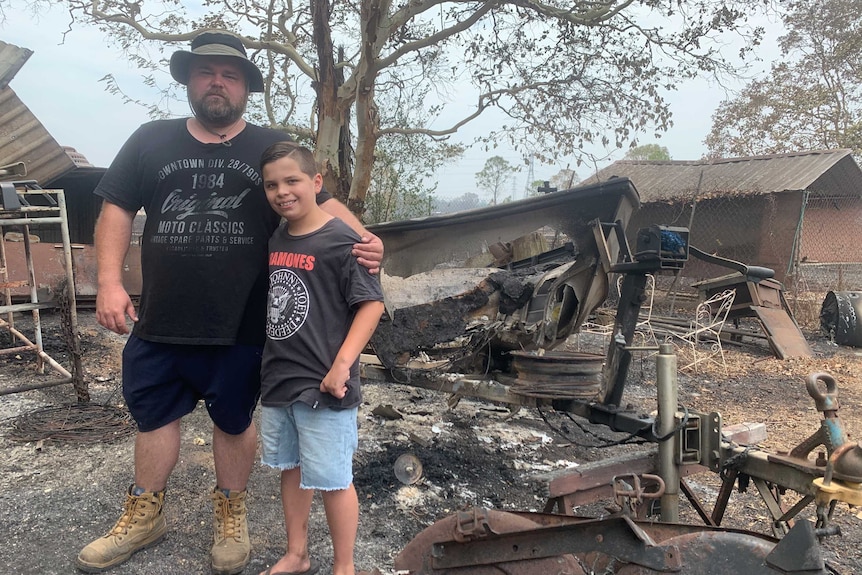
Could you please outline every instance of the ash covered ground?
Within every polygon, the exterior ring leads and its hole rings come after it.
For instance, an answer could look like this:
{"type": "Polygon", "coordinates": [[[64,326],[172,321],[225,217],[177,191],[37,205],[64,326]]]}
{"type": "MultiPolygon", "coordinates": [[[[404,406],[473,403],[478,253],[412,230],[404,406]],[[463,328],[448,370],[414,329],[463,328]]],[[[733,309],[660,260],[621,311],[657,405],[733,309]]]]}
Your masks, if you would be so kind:
{"type": "MultiPolygon", "coordinates": [[[[445,394],[392,383],[367,383],[360,415],[360,446],[355,463],[355,483],[360,499],[360,527],[356,552],[357,568],[392,573],[394,557],[424,528],[463,507],[476,505],[506,510],[540,510],[545,506],[546,475],[648,446],[597,447],[624,437],[599,426],[525,408],[512,415],[507,408],[464,398],[450,408],[445,394]],[[423,479],[412,485],[401,484],[395,476],[394,463],[402,454],[412,454],[423,463],[423,479]],[[382,406],[390,406],[404,417],[394,420],[372,413],[382,406]]],[[[0,520],[5,540],[0,549],[2,572],[13,574],[75,574],[74,559],[80,547],[109,528],[119,515],[123,494],[132,479],[133,437],[127,436],[111,441],[20,441],[12,438],[13,423],[38,410],[75,402],[74,390],[68,385],[6,395],[1,400],[0,520]]],[[[728,374],[714,366],[705,373],[679,373],[679,402],[696,411],[720,411],[725,425],[746,422],[765,422],[769,436],[762,448],[786,452],[817,430],[821,419],[805,389],[804,378],[816,370],[831,373],[838,381],[842,420],[851,440],[857,441],[862,429],[862,359],[854,349],[837,347],[818,334],[805,333],[817,353],[814,359],[777,361],[765,348],[749,347],[727,349],[728,374]]],[[[208,495],[214,484],[209,420],[200,408],[184,421],[180,461],[169,483],[167,498],[168,536],[159,546],[140,552],[110,573],[135,575],[208,574],[212,514],[208,495]]],[[[248,488],[253,556],[246,574],[257,574],[276,561],[285,545],[277,472],[257,465],[248,488]]],[[[79,312],[83,351],[83,374],[94,403],[122,407],[120,388],[120,352],[124,340],[96,326],[92,312],[79,312]]],[[[823,551],[832,566],[845,574],[862,573],[862,520],[857,510],[839,504],[834,520],[844,535],[825,539],[823,551]]],[[[769,513],[754,491],[733,495],[723,525],[771,534],[769,513]]],[[[646,413],[655,409],[654,360],[636,358],[631,367],[624,402],[646,413]]],[[[57,379],[55,373],[35,374],[33,354],[0,355],[0,389],[57,379]]],[[[331,550],[321,500],[316,498],[310,525],[311,553],[320,558],[324,574],[331,563],[331,550]]],[[[63,364],[68,359],[55,319],[44,313],[45,350],[63,364]]],[[[710,473],[690,477],[693,488],[708,505],[715,499],[720,480],[710,473]]],[[[604,512],[605,503],[575,511],[589,515],[604,512]]],[[[682,515],[687,521],[698,522],[691,508],[683,503],[682,515]]],[[[814,507],[808,507],[798,518],[813,519],[814,507]]]]}

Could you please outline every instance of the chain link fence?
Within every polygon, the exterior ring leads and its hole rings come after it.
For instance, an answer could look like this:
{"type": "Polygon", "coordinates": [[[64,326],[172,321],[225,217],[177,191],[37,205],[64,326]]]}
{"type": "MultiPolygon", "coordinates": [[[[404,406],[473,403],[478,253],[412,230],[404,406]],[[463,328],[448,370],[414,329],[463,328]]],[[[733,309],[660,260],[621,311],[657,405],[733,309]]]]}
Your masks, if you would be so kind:
{"type": "MultiPolygon", "coordinates": [[[[862,201],[859,197],[831,196],[816,191],[734,194],[714,190],[686,197],[644,204],[628,225],[629,241],[634,245],[638,228],[656,224],[685,227],[690,229],[690,244],[703,251],[746,264],[771,268],[784,287],[784,295],[801,326],[817,330],[821,303],[829,291],[862,290],[862,245],[858,240],[858,230],[862,229],[862,201]]],[[[659,279],[659,293],[664,292],[664,297],[697,298],[697,282],[733,273],[732,269],[707,263],[691,257],[679,277],[665,276],[659,279]]]]}
{"type": "Polygon", "coordinates": [[[800,223],[797,235],[797,248],[794,253],[785,283],[798,323],[815,329],[819,323],[819,312],[828,291],[862,291],[862,246],[858,238],[862,225],[862,201],[859,197],[833,196],[820,192],[813,191],[805,193],[805,201],[800,214],[800,223]]]}

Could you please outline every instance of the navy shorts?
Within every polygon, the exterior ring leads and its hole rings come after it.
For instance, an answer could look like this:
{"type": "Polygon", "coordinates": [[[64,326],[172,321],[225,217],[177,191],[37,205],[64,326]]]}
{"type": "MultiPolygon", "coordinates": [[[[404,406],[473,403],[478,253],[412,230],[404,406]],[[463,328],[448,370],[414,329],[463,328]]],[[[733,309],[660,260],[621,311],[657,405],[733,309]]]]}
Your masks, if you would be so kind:
{"type": "Polygon", "coordinates": [[[260,374],[262,347],[251,345],[187,345],[150,342],[131,335],[123,351],[123,393],[128,409],[142,432],[154,431],[194,411],[199,400],[203,399],[211,419],[218,428],[226,433],[234,435],[244,432],[252,422],[252,416],[260,394],[260,374]]]}

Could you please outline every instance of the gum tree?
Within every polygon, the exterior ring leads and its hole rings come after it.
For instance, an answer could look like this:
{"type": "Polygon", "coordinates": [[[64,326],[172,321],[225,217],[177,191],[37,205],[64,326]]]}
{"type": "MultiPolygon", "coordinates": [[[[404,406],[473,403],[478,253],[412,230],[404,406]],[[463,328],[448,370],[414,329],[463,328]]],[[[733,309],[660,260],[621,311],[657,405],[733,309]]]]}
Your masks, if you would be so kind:
{"type": "Polygon", "coordinates": [[[794,0],[788,3],[783,20],[787,31],[779,40],[782,55],[766,76],[751,82],[734,98],[723,102],[713,115],[713,126],[705,142],[712,157],[782,153],[807,149],[852,148],[857,154],[862,152],[862,0],[794,0]]]}
{"type": "Polygon", "coordinates": [[[624,159],[629,160],[663,161],[671,160],[672,158],[667,147],[652,143],[633,147],[625,154],[624,159]]]}
{"type": "Polygon", "coordinates": [[[720,50],[729,36],[744,38],[743,54],[758,41],[762,31],[748,24],[748,17],[773,0],[601,0],[564,1],[505,0],[202,0],[52,0],[67,7],[74,25],[98,25],[114,48],[145,71],[147,83],[164,88],[166,98],[177,92],[165,74],[165,57],[203,30],[226,30],[242,35],[266,77],[265,99],[251,119],[314,143],[325,173],[327,187],[357,213],[362,213],[378,140],[398,135],[418,135],[436,141],[445,140],[476,119],[492,114],[491,127],[472,142],[492,146],[504,139],[526,156],[549,162],[562,156],[584,157],[591,144],[622,147],[645,131],[664,131],[672,122],[664,94],[692,76],[735,74],[740,62],[727,60],[720,50]]]}
{"type": "Polygon", "coordinates": [[[500,156],[492,156],[486,160],[483,169],[475,174],[477,187],[489,193],[492,198],[492,205],[497,205],[499,196],[509,184],[513,175],[519,170],[500,156]]]}

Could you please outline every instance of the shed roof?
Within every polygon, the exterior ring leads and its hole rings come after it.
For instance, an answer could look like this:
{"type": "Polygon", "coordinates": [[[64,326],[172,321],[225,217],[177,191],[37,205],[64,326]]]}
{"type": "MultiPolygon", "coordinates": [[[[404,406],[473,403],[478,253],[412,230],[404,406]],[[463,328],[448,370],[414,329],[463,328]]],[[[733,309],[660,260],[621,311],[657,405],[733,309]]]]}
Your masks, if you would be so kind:
{"type": "Polygon", "coordinates": [[[8,84],[30,55],[32,51],[0,41],[0,166],[20,162],[25,164],[27,171],[26,179],[44,183],[75,168],[75,163],[63,147],[58,144],[47,130],[22,102],[8,84]]]}
{"type": "Polygon", "coordinates": [[[0,89],[5,88],[32,54],[31,50],[0,41],[0,89]]]}
{"type": "Polygon", "coordinates": [[[849,149],[807,151],[772,155],[693,161],[644,161],[624,160],[616,162],[598,172],[583,183],[601,182],[616,176],[631,179],[641,196],[643,202],[686,199],[705,196],[763,194],[807,190],[834,196],[859,196],[862,192],[862,170],[855,161],[849,149]]]}

